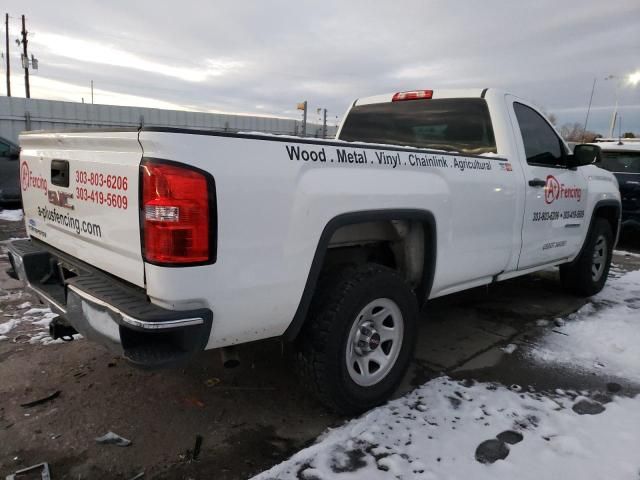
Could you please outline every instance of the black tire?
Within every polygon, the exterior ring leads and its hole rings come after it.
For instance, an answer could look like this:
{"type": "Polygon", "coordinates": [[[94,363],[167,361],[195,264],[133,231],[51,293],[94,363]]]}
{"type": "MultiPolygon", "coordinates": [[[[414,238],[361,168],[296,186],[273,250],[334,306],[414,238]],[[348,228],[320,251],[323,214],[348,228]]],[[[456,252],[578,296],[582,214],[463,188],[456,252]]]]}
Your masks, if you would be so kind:
{"type": "Polygon", "coordinates": [[[602,290],[606,282],[611,264],[613,245],[613,234],[609,222],[603,218],[596,218],[586,243],[580,255],[571,264],[560,265],[560,277],[563,288],[576,295],[586,297],[594,295],[602,290]],[[603,257],[597,258],[602,253],[603,257]],[[601,264],[601,269],[597,266],[601,264]]]}
{"type": "MultiPolygon", "coordinates": [[[[296,370],[304,386],[312,392],[325,406],[339,413],[349,415],[358,413],[380,404],[389,398],[403,378],[411,360],[416,341],[418,309],[417,299],[405,281],[394,270],[375,264],[370,264],[360,267],[347,267],[323,276],[320,280],[310,307],[309,314],[296,343],[296,370]],[[372,349],[367,355],[379,348],[390,359],[380,371],[371,375],[384,375],[374,385],[360,386],[351,376],[358,376],[358,366],[351,363],[351,374],[347,365],[347,359],[356,356],[353,346],[357,343],[348,340],[353,333],[362,341],[356,344],[372,349]],[[403,324],[401,339],[381,341],[380,335],[375,342],[375,329],[364,330],[361,323],[366,315],[361,315],[366,306],[379,321],[390,323],[394,329],[403,324]],[[385,315],[383,307],[376,311],[375,302],[387,302],[387,304],[396,314],[380,320],[385,315]],[[372,335],[363,342],[362,331],[372,335]],[[353,345],[349,353],[346,348],[348,344],[353,345]]],[[[367,360],[367,371],[372,365],[375,369],[375,360],[367,360]]],[[[360,362],[363,357],[356,357],[360,362]]]]}

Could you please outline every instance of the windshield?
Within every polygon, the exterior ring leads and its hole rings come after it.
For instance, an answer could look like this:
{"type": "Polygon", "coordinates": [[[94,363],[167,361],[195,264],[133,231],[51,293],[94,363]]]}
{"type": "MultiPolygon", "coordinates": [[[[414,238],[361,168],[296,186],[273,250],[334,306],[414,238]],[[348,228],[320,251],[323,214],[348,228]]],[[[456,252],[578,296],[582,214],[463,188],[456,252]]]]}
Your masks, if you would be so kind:
{"type": "Polygon", "coordinates": [[[480,98],[462,98],[458,99],[435,99],[394,102],[356,106],[350,110],[340,134],[340,140],[387,144],[479,154],[484,153],[497,153],[494,135],[486,101],[480,98]]]}
{"type": "Polygon", "coordinates": [[[633,173],[637,174],[640,173],[640,152],[622,151],[602,151],[602,161],[598,166],[612,172],[619,173],[633,173]]]}

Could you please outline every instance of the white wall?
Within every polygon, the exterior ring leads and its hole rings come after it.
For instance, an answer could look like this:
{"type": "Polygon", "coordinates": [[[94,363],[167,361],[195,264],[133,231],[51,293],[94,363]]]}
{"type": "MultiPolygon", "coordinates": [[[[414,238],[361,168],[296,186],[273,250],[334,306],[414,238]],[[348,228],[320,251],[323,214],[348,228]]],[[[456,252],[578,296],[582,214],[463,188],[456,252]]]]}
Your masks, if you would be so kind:
{"type": "MultiPolygon", "coordinates": [[[[295,120],[265,117],[166,110],[149,108],[102,105],[12,97],[0,97],[0,136],[17,143],[19,133],[24,130],[55,130],[76,128],[137,127],[142,123],[147,126],[165,126],[212,130],[243,131],[257,131],[282,134],[300,134],[301,122],[295,120]]],[[[307,136],[322,136],[321,125],[307,124],[307,136]]],[[[327,127],[327,137],[335,137],[336,127],[327,127]]]]}

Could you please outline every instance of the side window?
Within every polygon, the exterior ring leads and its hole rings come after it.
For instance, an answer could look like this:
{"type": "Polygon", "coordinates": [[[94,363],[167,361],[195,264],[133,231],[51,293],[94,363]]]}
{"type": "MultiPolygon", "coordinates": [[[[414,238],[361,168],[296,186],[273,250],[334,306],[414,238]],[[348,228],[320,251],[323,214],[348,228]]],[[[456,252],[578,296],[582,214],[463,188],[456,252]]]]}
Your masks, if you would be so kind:
{"type": "Polygon", "coordinates": [[[561,141],[547,121],[539,114],[531,108],[519,103],[514,103],[513,107],[517,118],[521,133],[527,159],[527,163],[536,165],[555,166],[565,166],[565,152],[561,141]]]}
{"type": "Polygon", "coordinates": [[[4,157],[9,156],[10,148],[11,147],[7,144],[1,141],[0,142],[0,156],[4,157]]]}

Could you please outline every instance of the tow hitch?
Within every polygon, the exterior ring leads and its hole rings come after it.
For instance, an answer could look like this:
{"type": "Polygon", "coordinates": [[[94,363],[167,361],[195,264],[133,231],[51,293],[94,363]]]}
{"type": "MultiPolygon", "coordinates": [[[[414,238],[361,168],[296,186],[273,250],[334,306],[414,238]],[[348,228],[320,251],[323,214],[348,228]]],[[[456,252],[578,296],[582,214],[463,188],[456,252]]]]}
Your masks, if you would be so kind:
{"type": "Polygon", "coordinates": [[[51,321],[49,325],[49,333],[51,337],[55,340],[60,338],[64,341],[73,341],[73,335],[78,333],[76,329],[71,326],[64,318],[65,317],[58,316],[51,321]]]}

